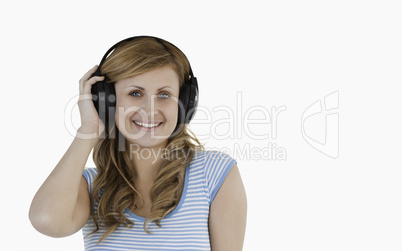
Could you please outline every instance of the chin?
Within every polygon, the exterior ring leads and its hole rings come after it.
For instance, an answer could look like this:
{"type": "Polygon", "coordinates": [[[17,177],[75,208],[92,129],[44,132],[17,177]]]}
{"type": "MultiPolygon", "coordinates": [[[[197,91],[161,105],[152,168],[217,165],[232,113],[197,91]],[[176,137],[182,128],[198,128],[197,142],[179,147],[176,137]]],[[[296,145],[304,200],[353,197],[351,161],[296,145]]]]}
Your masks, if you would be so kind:
{"type": "Polygon", "coordinates": [[[136,145],[141,148],[149,148],[162,147],[166,147],[167,144],[176,126],[176,124],[164,122],[154,128],[149,128],[143,127],[130,121],[126,121],[125,128],[120,128],[117,124],[117,126],[122,133],[126,139],[130,144],[136,145]]]}
{"type": "Polygon", "coordinates": [[[162,135],[157,134],[153,135],[149,133],[144,134],[140,132],[136,132],[138,133],[132,133],[128,135],[124,135],[127,141],[131,144],[137,145],[141,148],[162,148],[167,146],[169,139],[171,134],[167,135],[166,134],[162,135]],[[131,134],[134,137],[130,137],[131,134]]]}
{"type": "Polygon", "coordinates": [[[168,139],[162,140],[151,140],[153,141],[147,140],[140,140],[142,139],[137,140],[127,139],[130,144],[138,146],[138,148],[165,148],[168,143],[168,139]]]}

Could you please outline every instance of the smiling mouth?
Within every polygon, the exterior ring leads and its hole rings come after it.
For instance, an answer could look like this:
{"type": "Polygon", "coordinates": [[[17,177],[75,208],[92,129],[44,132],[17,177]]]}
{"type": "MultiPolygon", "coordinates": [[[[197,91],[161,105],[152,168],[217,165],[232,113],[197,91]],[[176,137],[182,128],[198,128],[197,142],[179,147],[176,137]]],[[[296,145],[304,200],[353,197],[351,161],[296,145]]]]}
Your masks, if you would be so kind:
{"type": "Polygon", "coordinates": [[[137,125],[145,128],[153,128],[157,127],[162,124],[162,122],[154,124],[151,124],[140,122],[134,120],[133,122],[137,125]]]}

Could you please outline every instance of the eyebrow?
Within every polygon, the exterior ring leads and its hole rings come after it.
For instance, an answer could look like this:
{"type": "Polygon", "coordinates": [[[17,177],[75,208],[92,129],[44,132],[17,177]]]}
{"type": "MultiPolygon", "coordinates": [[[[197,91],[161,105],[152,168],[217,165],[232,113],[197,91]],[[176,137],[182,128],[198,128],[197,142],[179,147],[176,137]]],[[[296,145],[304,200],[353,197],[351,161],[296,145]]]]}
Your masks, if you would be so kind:
{"type": "MultiPolygon", "coordinates": [[[[143,91],[145,90],[143,87],[134,85],[131,85],[126,88],[133,87],[137,88],[143,91]]],[[[159,91],[166,88],[173,90],[175,90],[169,86],[164,86],[157,89],[157,91],[159,91]]]]}

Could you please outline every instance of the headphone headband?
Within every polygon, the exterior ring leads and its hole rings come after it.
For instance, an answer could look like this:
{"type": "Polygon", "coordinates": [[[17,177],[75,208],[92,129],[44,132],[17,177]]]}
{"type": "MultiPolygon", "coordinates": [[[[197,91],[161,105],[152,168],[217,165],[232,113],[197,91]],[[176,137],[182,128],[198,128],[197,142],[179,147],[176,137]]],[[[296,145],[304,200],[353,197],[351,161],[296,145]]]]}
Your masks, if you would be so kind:
{"type": "Polygon", "coordinates": [[[150,38],[154,39],[159,43],[170,53],[170,50],[164,45],[162,41],[169,43],[171,45],[181,52],[186,58],[189,65],[189,72],[191,79],[195,78],[189,61],[185,54],[176,46],[173,44],[167,41],[157,37],[151,36],[143,35],[141,36],[135,36],[124,39],[118,42],[108,49],[108,51],[104,54],[103,58],[102,58],[98,68],[94,75],[98,75],[99,76],[101,75],[100,71],[101,67],[106,59],[113,51],[115,49],[121,44],[126,42],[138,39],[145,38],[150,38]]]}

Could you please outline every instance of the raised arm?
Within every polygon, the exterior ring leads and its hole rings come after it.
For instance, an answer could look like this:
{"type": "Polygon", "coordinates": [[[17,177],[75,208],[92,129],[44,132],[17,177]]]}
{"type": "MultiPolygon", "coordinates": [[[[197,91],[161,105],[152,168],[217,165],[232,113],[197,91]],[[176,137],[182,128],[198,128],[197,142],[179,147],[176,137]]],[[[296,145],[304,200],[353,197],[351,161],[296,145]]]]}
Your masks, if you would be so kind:
{"type": "Polygon", "coordinates": [[[29,215],[30,220],[35,229],[46,235],[54,237],[62,237],[70,235],[78,231],[85,223],[88,219],[89,215],[89,200],[88,187],[82,173],[89,154],[93,146],[90,142],[75,138],[71,145],[63,157],[48,177],[37,192],[31,204],[29,215]]]}
{"type": "Polygon", "coordinates": [[[88,219],[90,210],[90,203],[88,190],[88,186],[82,174],[89,155],[97,140],[97,135],[105,129],[97,114],[90,95],[91,86],[96,82],[103,79],[103,77],[90,77],[97,67],[95,67],[87,72],[80,81],[80,97],[78,104],[81,116],[81,127],[77,130],[77,135],[64,155],[37,192],[32,201],[29,213],[30,220],[35,229],[46,235],[54,237],[62,237],[70,235],[76,232],[82,228],[88,219]]]}

